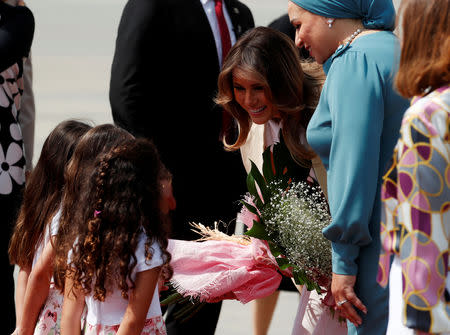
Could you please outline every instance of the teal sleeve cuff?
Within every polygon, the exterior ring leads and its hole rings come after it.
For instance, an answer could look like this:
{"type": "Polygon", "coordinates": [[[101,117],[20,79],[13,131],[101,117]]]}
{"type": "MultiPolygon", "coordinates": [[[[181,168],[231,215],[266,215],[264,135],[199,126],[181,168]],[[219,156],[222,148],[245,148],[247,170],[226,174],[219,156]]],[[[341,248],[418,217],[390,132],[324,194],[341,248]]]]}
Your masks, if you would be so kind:
{"type": "Polygon", "coordinates": [[[332,269],[333,273],[337,274],[348,275],[357,275],[358,269],[356,262],[356,260],[359,254],[360,249],[361,248],[357,245],[342,243],[338,243],[332,242],[332,269]]]}

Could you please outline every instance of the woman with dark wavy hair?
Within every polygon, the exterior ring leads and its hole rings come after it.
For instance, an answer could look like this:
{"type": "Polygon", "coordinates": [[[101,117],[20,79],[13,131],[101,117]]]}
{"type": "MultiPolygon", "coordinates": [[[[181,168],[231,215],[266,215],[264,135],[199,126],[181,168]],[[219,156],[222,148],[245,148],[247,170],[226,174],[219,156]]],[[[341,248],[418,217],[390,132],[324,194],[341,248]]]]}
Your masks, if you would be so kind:
{"type": "MultiPolygon", "coordinates": [[[[237,41],[230,51],[224,62],[218,81],[218,93],[215,101],[236,119],[239,125],[239,135],[234,143],[225,142],[225,149],[232,151],[242,148],[251,137],[251,131],[252,125],[265,125],[265,133],[271,133],[270,129],[275,128],[281,131],[287,146],[293,157],[300,166],[307,168],[311,167],[311,161],[316,155],[306,142],[305,133],[307,125],[316,107],[325,77],[321,68],[315,63],[302,62],[294,43],[284,34],[274,29],[266,27],[258,27],[249,31],[237,41]]],[[[264,143],[259,143],[261,148],[272,143],[264,143]]],[[[279,133],[274,130],[276,138],[279,133]]]]}
{"type": "MultiPolygon", "coordinates": [[[[306,128],[315,110],[325,77],[322,69],[317,63],[301,61],[299,53],[294,43],[287,35],[269,27],[257,27],[245,33],[231,49],[224,62],[218,81],[218,94],[215,101],[236,119],[239,125],[239,133],[235,143],[225,143],[225,148],[231,151],[240,150],[246,170],[250,172],[250,161],[254,162],[261,170],[263,149],[283,140],[293,160],[288,174],[297,181],[317,180],[326,195],[326,174],[322,164],[315,153],[306,142],[306,128]]],[[[321,297],[300,287],[302,291],[297,319],[309,329],[317,329],[319,324],[333,334],[342,334],[346,329],[332,319],[325,307],[319,303],[321,297]]],[[[290,278],[284,276],[278,290],[263,298],[255,300],[253,304],[253,316],[254,334],[267,334],[280,290],[298,291],[290,278]]]]}
{"type": "Polygon", "coordinates": [[[132,330],[136,333],[166,334],[165,324],[162,318],[159,300],[158,282],[162,266],[169,263],[171,256],[166,250],[168,241],[166,229],[160,208],[161,202],[160,171],[164,168],[155,146],[147,140],[137,139],[118,146],[102,157],[81,191],[78,203],[72,217],[74,244],[68,255],[68,264],[66,272],[64,301],[61,325],[62,334],[80,334],[79,327],[86,300],[87,312],[85,334],[111,334],[132,330]]]}

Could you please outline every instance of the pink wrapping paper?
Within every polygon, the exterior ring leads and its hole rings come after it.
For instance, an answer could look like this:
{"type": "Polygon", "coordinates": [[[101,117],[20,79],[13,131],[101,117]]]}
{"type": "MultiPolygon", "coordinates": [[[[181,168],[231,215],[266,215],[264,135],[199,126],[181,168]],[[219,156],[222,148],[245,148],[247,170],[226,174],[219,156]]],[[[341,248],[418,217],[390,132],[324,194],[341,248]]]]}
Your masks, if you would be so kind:
{"type": "Polygon", "coordinates": [[[202,242],[177,240],[169,240],[168,250],[172,256],[171,264],[174,272],[171,282],[178,292],[185,296],[190,296],[206,302],[216,302],[226,299],[235,299],[243,303],[270,295],[277,289],[282,278],[276,261],[265,242],[257,239],[252,238],[250,244],[246,245],[235,242],[210,240],[202,242]]]}

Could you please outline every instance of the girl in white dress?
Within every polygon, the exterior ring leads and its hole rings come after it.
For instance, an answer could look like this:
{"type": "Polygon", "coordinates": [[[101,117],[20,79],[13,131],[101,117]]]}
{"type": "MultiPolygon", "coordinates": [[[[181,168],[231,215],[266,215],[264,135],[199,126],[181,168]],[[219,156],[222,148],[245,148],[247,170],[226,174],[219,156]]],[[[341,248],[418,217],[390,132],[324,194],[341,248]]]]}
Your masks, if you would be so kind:
{"type": "MultiPolygon", "coordinates": [[[[160,206],[162,197],[159,177],[164,168],[154,145],[149,141],[142,139],[136,139],[118,147],[100,158],[93,173],[81,190],[79,203],[73,205],[73,224],[67,239],[74,241],[72,249],[68,253],[62,318],[61,323],[61,334],[80,334],[79,325],[85,303],[87,307],[86,326],[83,334],[167,334],[160,307],[158,283],[162,266],[170,262],[170,254],[166,251],[167,243],[166,229],[160,206]]],[[[65,257],[58,254],[59,261],[65,257]]]]}
{"type": "Polygon", "coordinates": [[[80,138],[92,127],[84,123],[72,119],[59,123],[48,136],[44,143],[38,162],[27,179],[23,200],[11,240],[9,248],[10,262],[19,266],[15,303],[17,319],[16,324],[16,333],[25,334],[47,334],[58,329],[62,303],[62,296],[54,287],[52,277],[52,247],[51,238],[56,235],[58,222],[57,214],[61,201],[63,189],[65,168],[80,138]]]}

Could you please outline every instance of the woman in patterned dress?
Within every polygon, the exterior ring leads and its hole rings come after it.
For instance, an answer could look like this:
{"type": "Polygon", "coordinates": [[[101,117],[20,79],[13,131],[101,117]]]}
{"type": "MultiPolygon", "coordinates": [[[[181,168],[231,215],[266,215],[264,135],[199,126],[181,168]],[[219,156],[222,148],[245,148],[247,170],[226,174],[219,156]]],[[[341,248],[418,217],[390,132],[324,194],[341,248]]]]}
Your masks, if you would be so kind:
{"type": "Polygon", "coordinates": [[[383,287],[389,285],[390,294],[388,334],[399,335],[433,333],[450,334],[449,290],[450,282],[448,273],[450,226],[450,20],[450,4],[448,0],[405,0],[401,7],[399,15],[402,25],[402,45],[400,66],[396,79],[397,90],[406,98],[412,98],[411,105],[403,117],[399,140],[395,148],[390,168],[384,176],[381,195],[383,204],[381,223],[381,238],[383,243],[378,280],[383,287]],[[393,262],[390,269],[392,254],[393,262]]]}
{"type": "Polygon", "coordinates": [[[23,90],[23,83],[22,78],[24,57],[28,56],[34,33],[34,19],[30,10],[23,6],[13,7],[0,0],[0,206],[2,213],[1,248],[1,267],[6,270],[5,278],[6,282],[5,290],[6,294],[4,319],[8,323],[1,326],[6,331],[13,332],[15,325],[14,296],[14,266],[10,265],[8,257],[8,250],[9,240],[21,201],[23,187],[25,180],[24,168],[25,164],[23,139],[18,120],[20,116],[20,103],[23,90]]]}

